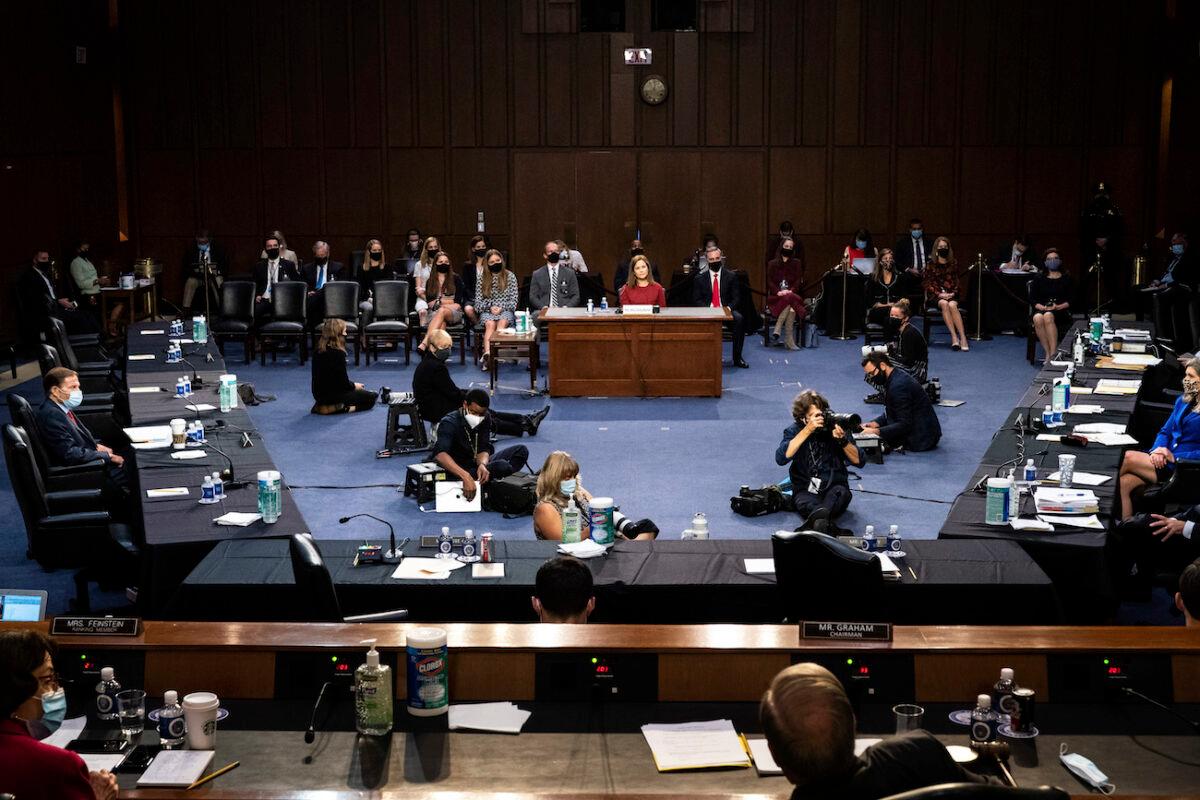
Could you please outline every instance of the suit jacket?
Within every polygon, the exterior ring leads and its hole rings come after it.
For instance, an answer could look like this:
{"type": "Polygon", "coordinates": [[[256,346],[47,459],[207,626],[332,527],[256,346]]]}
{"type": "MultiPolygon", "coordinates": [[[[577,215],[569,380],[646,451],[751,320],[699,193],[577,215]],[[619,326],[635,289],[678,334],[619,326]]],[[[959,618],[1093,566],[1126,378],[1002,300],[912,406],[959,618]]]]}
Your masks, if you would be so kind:
{"type": "Polygon", "coordinates": [[[1174,282],[1185,286],[1196,291],[1198,282],[1200,282],[1200,264],[1190,249],[1185,249],[1184,253],[1178,259],[1178,263],[1175,263],[1175,257],[1172,253],[1165,262],[1164,275],[1174,262],[1174,266],[1169,272],[1174,282]]]}
{"type": "MultiPolygon", "coordinates": [[[[579,305],[580,295],[578,280],[574,271],[570,268],[559,265],[557,272],[557,276],[559,284],[557,294],[558,306],[563,307],[571,307],[579,305]]],[[[545,265],[535,270],[532,275],[529,292],[529,304],[532,309],[539,310],[550,305],[550,288],[549,267],[545,265]]]]}
{"type": "Polygon", "coordinates": [[[39,407],[37,414],[39,433],[49,456],[54,466],[68,466],[86,463],[101,459],[108,460],[108,455],[97,450],[97,442],[85,425],[80,421],[77,426],[71,422],[64,409],[51,399],[47,398],[39,407]]]}
{"type": "MultiPolygon", "coordinates": [[[[315,289],[317,274],[317,266],[315,262],[309,262],[304,265],[301,272],[301,279],[307,284],[310,291],[315,289]]],[[[326,266],[326,282],[341,280],[340,275],[343,270],[343,263],[329,260],[326,266]]]]}
{"type": "MultiPolygon", "coordinates": [[[[907,234],[897,240],[893,248],[896,267],[902,270],[915,269],[919,271],[924,270],[924,263],[914,265],[913,240],[911,234],[907,234]]],[[[926,262],[933,254],[933,244],[935,237],[929,237],[926,231],[922,237],[921,242],[924,248],[926,262]]]]}
{"type": "MultiPolygon", "coordinates": [[[[253,267],[253,277],[255,285],[255,294],[260,297],[265,293],[268,279],[268,263],[266,259],[262,259],[253,267]]],[[[286,281],[300,280],[295,262],[280,257],[276,282],[286,281]]]]}
{"type": "Polygon", "coordinates": [[[454,382],[445,363],[427,351],[413,373],[412,388],[419,410],[421,418],[431,423],[438,423],[442,418],[461,407],[465,394],[454,382]]]}
{"type": "Polygon", "coordinates": [[[884,387],[884,399],[885,413],[875,420],[880,426],[880,438],[893,446],[902,446],[911,451],[925,451],[936,447],[941,435],[940,423],[927,394],[921,385],[905,371],[894,368],[884,387]]]}
{"type": "Polygon", "coordinates": [[[1188,413],[1190,405],[1182,395],[1176,399],[1172,412],[1162,427],[1150,449],[1151,451],[1160,447],[1167,447],[1177,459],[1200,459],[1200,414],[1188,413]]]}
{"type": "MultiPolygon", "coordinates": [[[[55,285],[53,293],[36,269],[31,265],[23,273],[18,282],[18,294],[23,309],[35,311],[39,314],[44,316],[52,314],[57,303],[57,299],[60,294],[55,285]]],[[[47,274],[46,278],[50,280],[53,286],[53,278],[47,274]]]]}
{"type": "MultiPolygon", "coordinates": [[[[740,300],[740,289],[738,277],[731,266],[727,265],[720,270],[720,299],[722,306],[737,310],[740,300]]],[[[704,268],[693,279],[693,290],[692,305],[696,307],[707,307],[712,305],[712,279],[710,270],[704,268]]]]}
{"type": "Polygon", "coordinates": [[[38,741],[31,736],[24,722],[13,719],[0,720],[0,792],[11,793],[16,797],[31,800],[94,800],[95,796],[91,788],[87,767],[81,757],[73,752],[38,741]]]}

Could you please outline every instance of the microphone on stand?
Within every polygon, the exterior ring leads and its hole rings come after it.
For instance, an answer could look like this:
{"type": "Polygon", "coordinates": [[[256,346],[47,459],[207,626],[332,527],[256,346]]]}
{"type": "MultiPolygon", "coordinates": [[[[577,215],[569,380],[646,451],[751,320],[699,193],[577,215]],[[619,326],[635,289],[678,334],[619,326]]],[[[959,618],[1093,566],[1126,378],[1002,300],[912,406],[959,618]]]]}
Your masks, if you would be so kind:
{"type": "Polygon", "coordinates": [[[1166,705],[1148,696],[1128,687],[1121,687],[1121,691],[1126,695],[1137,698],[1181,720],[1189,725],[1195,734],[1200,734],[1200,722],[1191,719],[1178,712],[1166,705]]]}
{"type": "Polygon", "coordinates": [[[389,540],[390,548],[384,555],[385,561],[397,561],[401,559],[403,555],[397,548],[394,530],[392,524],[383,519],[368,513],[360,513],[339,518],[339,523],[344,524],[353,519],[360,517],[365,517],[373,519],[387,526],[389,530],[389,540]]]}
{"type": "Polygon", "coordinates": [[[322,685],[315,702],[310,717],[310,723],[304,734],[304,743],[311,744],[315,741],[316,723],[316,717],[318,710],[327,690],[330,685],[330,681],[325,681],[322,685]]]}
{"type": "Polygon", "coordinates": [[[198,371],[195,365],[186,358],[181,355],[180,360],[191,368],[193,373],[192,380],[192,386],[195,388],[203,388],[204,384],[202,378],[198,375],[198,371]]]}

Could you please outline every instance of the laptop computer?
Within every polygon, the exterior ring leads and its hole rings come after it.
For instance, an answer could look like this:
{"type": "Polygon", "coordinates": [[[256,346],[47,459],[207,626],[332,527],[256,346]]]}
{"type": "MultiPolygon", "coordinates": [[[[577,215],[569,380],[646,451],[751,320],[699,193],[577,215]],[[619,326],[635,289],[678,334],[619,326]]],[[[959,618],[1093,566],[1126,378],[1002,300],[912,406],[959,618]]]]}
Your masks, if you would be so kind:
{"type": "Polygon", "coordinates": [[[864,275],[871,275],[874,270],[876,262],[876,258],[854,258],[852,264],[852,268],[857,272],[864,275]]]}
{"type": "Polygon", "coordinates": [[[0,622],[35,622],[44,620],[47,603],[47,592],[42,590],[0,589],[0,622]]]}
{"type": "Polygon", "coordinates": [[[435,511],[439,513],[470,512],[482,511],[482,493],[478,486],[473,499],[469,500],[464,495],[462,481],[440,481],[435,486],[435,511]]]}

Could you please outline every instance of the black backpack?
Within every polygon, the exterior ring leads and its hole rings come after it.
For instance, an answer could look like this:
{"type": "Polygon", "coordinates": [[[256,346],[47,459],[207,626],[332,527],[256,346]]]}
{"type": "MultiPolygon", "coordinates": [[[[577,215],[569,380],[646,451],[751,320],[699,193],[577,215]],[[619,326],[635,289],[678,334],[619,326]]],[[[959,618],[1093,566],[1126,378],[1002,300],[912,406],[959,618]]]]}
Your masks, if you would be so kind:
{"type": "Polygon", "coordinates": [[[491,480],[484,484],[484,507],[491,511],[501,513],[508,517],[517,517],[532,514],[537,502],[536,491],[537,475],[525,473],[518,473],[496,480],[491,480]]]}

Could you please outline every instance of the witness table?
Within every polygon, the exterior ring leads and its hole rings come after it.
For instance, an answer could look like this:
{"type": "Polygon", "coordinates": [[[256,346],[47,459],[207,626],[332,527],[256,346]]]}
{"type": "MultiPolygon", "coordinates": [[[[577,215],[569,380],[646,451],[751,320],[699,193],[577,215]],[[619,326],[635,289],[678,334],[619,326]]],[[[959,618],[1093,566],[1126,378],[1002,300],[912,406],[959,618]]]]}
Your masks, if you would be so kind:
{"type": "Polygon", "coordinates": [[[551,396],[720,396],[722,392],[722,325],[733,318],[725,308],[663,308],[659,314],[627,315],[614,308],[589,314],[585,308],[553,308],[546,311],[549,341],[549,384],[551,396]]]}
{"type": "MultiPolygon", "coordinates": [[[[771,558],[769,540],[618,542],[605,557],[586,560],[596,585],[597,607],[593,621],[651,623],[778,622],[781,618],[774,575],[747,573],[744,558],[771,558]]],[[[895,622],[998,624],[1052,624],[1060,619],[1054,588],[1045,574],[1015,543],[905,540],[909,556],[900,560],[902,580],[884,584],[888,619],[895,622]],[[977,603],[981,586],[1005,600],[1001,603],[977,603]]],[[[555,542],[496,540],[496,560],[504,563],[503,579],[472,579],[470,565],[454,571],[446,581],[392,580],[393,565],[352,566],[359,539],[318,542],[346,615],[405,607],[415,621],[532,621],[530,602],[538,567],[557,553],[555,542]]],[[[220,542],[187,578],[165,612],[166,618],[196,620],[288,620],[303,618],[304,600],[297,595],[286,540],[220,542]]],[[[409,555],[431,556],[433,551],[413,551],[409,555]]]]}
{"type": "Polygon", "coordinates": [[[137,280],[133,289],[123,289],[119,287],[100,287],[100,317],[106,324],[109,317],[109,305],[122,302],[127,304],[129,324],[133,324],[139,319],[147,319],[154,320],[158,318],[157,301],[157,289],[153,278],[137,280]],[[143,310],[139,312],[139,304],[143,310]]]}

